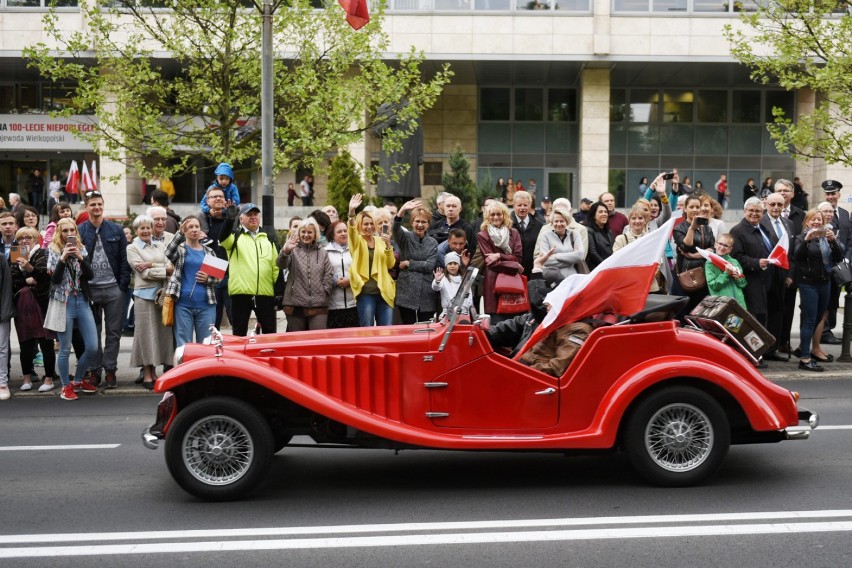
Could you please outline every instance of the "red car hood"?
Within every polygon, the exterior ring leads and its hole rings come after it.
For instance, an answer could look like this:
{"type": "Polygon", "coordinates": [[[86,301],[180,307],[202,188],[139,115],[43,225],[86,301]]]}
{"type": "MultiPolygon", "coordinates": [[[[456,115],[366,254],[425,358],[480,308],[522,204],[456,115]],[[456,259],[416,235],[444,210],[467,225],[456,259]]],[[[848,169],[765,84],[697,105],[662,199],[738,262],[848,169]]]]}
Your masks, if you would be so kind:
{"type": "Polygon", "coordinates": [[[446,326],[439,324],[408,325],[362,328],[350,328],[257,335],[251,343],[250,338],[224,335],[224,349],[242,352],[250,356],[297,356],[322,355],[420,352],[435,348],[446,330],[446,326]]]}

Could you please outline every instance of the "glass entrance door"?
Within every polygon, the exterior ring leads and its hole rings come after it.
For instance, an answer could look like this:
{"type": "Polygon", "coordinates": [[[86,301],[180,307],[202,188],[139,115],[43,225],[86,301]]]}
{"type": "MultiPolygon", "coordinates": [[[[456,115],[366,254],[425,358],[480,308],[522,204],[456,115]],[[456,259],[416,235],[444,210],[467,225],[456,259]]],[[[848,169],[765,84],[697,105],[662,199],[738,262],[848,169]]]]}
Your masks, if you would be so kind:
{"type": "Polygon", "coordinates": [[[547,195],[552,200],[562,197],[570,200],[573,206],[578,198],[575,194],[574,181],[575,174],[573,170],[567,169],[549,169],[545,171],[546,179],[546,183],[543,195],[547,195]]]}

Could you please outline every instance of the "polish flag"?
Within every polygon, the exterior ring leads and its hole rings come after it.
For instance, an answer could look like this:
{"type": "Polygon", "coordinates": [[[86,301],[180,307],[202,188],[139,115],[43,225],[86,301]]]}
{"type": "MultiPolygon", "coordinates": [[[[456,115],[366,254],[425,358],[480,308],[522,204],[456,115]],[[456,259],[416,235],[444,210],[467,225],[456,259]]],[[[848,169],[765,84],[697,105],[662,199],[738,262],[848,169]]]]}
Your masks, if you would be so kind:
{"type": "Polygon", "coordinates": [[[66,184],[65,193],[70,194],[79,194],[80,174],[76,160],[72,160],[68,173],[66,184]]]}
{"type": "Polygon", "coordinates": [[[720,270],[724,272],[730,267],[734,268],[735,272],[739,273],[739,269],[736,268],[736,266],[729,262],[719,255],[715,253],[702,249],[696,249],[706,260],[710,262],[714,265],[720,270]]]}
{"type": "Polygon", "coordinates": [[[355,31],[361,28],[369,22],[369,16],[367,0],[338,0],[340,4],[346,13],[346,20],[355,31]]]}
{"type": "Polygon", "coordinates": [[[83,161],[82,178],[82,186],[84,191],[88,191],[96,189],[93,185],[88,169],[87,165],[85,161],[83,161]]]}
{"type": "Polygon", "coordinates": [[[644,308],[652,282],[660,265],[666,245],[676,224],[680,223],[682,212],[678,211],[660,228],[620,249],[600,264],[590,274],[575,274],[568,277],[554,290],[548,294],[544,301],[552,307],[541,324],[532,334],[524,348],[514,359],[518,358],[528,349],[549,333],[567,323],[573,322],[603,312],[627,315],[637,312],[644,308]]]}
{"type": "Polygon", "coordinates": [[[205,273],[210,276],[220,279],[224,279],[228,266],[228,261],[221,259],[214,255],[208,254],[203,259],[200,271],[205,273]]]}
{"type": "Polygon", "coordinates": [[[784,269],[789,269],[789,262],[788,258],[789,250],[789,237],[787,231],[783,230],[780,238],[768,257],[769,262],[778,266],[784,269]]]}
{"type": "Polygon", "coordinates": [[[96,161],[93,161],[91,168],[91,173],[90,178],[93,190],[98,190],[99,183],[98,179],[96,161]]]}

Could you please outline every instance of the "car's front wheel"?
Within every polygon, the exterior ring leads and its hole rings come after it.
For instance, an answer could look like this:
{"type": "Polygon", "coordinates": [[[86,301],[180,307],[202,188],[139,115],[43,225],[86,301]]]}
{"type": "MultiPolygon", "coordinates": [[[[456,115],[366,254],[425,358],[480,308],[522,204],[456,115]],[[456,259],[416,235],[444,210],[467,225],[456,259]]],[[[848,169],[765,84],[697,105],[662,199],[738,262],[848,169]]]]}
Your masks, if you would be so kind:
{"type": "Polygon", "coordinates": [[[722,463],[730,444],[730,428],[725,412],[714,398],[700,390],[688,387],[665,388],[640,401],[629,417],[624,432],[624,445],[633,466],[642,477],[653,484],[672,487],[687,486],[701,482],[714,472],[722,463]]]}
{"type": "Polygon", "coordinates": [[[269,468],[273,454],[274,438],[267,420],[248,403],[228,397],[211,397],[194,402],[176,416],[166,438],[165,453],[168,469],[179,485],[189,493],[202,499],[213,501],[224,501],[237,499],[245,496],[260,483],[269,468]]]}

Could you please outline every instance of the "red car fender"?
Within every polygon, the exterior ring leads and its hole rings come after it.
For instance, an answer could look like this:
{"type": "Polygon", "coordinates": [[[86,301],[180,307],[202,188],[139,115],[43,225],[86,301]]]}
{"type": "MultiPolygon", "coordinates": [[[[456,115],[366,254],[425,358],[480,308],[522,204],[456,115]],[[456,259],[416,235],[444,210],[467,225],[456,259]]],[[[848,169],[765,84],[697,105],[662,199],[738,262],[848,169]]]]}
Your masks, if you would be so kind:
{"type": "MultiPolygon", "coordinates": [[[[630,405],[648,389],[666,380],[686,377],[706,381],[722,388],[734,398],[743,410],[752,428],[756,431],[770,431],[782,429],[790,425],[781,421],[778,417],[785,414],[784,409],[779,409],[751,383],[741,378],[725,368],[713,365],[702,359],[666,356],[652,359],[628,371],[615,381],[603,399],[605,402],[601,404],[590,428],[599,432],[611,445],[615,442],[621,422],[630,405]]],[[[790,397],[790,405],[795,416],[795,404],[790,397]]]]}

